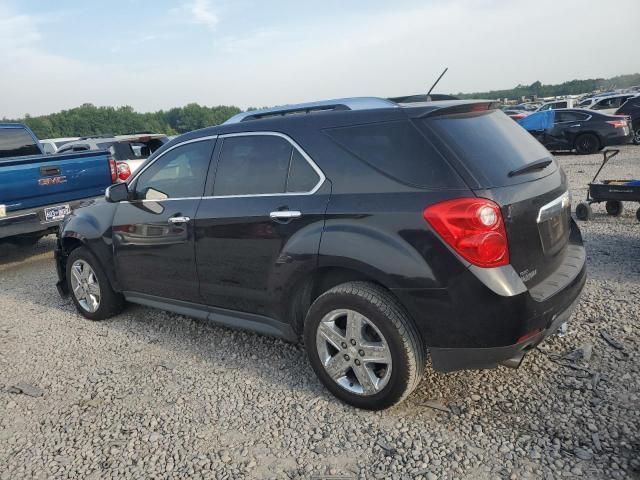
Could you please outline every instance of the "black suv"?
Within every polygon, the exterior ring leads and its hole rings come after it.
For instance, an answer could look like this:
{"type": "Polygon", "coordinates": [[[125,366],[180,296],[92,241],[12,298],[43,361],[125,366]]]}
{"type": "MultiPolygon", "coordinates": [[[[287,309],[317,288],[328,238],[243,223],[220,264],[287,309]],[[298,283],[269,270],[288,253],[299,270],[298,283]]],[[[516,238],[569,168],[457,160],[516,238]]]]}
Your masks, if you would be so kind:
{"type": "Polygon", "coordinates": [[[571,218],[566,176],[546,149],[489,101],[444,101],[404,104],[376,98],[351,98],[242,113],[221,125],[181,135],[155,152],[127,183],[114,185],[106,192],[106,201],[75,210],[62,227],[56,253],[60,293],[70,292],[80,313],[93,321],[116,315],[128,301],[296,341],[303,339],[315,372],[330,391],[345,402],[367,409],[381,409],[402,401],[419,383],[429,352],[434,368],[442,371],[519,365],[523,355],[568,320],[585,282],[585,254],[579,229],[571,218]]]}

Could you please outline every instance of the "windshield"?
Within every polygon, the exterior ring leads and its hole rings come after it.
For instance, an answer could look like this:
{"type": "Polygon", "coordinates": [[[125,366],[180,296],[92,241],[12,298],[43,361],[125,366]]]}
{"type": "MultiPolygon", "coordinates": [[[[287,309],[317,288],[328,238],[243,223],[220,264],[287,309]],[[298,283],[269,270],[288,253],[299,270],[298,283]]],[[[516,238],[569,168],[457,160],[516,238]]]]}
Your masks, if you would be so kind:
{"type": "Polygon", "coordinates": [[[535,170],[527,174],[509,177],[509,173],[538,160],[548,158],[553,159],[552,155],[528,132],[502,112],[497,110],[491,110],[487,112],[437,116],[426,119],[425,123],[454,153],[480,184],[484,188],[504,186],[520,183],[545,176],[555,171],[555,163],[542,170],[535,170]]]}

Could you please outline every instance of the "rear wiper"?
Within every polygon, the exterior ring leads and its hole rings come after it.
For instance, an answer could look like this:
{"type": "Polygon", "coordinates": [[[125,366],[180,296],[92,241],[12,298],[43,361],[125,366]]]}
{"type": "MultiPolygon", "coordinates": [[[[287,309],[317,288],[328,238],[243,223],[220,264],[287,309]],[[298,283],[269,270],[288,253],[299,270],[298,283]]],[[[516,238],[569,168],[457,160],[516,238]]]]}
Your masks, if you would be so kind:
{"type": "Polygon", "coordinates": [[[509,172],[508,176],[511,177],[527,173],[538,170],[541,170],[545,168],[554,161],[551,159],[541,159],[509,172]]]}

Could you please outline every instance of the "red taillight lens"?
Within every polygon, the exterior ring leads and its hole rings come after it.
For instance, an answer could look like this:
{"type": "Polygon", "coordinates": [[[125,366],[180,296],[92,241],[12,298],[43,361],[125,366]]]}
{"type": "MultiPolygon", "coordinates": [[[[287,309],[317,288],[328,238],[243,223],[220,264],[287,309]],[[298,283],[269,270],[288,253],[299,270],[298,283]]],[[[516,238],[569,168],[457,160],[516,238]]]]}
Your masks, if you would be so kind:
{"type": "Polygon", "coordinates": [[[513,114],[515,115],[511,115],[511,118],[515,120],[517,120],[525,118],[528,115],[524,114],[513,114]]]}
{"type": "Polygon", "coordinates": [[[118,178],[118,174],[116,162],[112,157],[109,157],[108,162],[109,160],[109,163],[111,178],[112,183],[116,182],[117,178],[118,178]]]}
{"type": "Polygon", "coordinates": [[[615,120],[607,121],[605,122],[611,125],[615,128],[623,128],[627,126],[627,122],[625,118],[624,120],[615,120]]]}
{"type": "Polygon", "coordinates": [[[423,214],[424,218],[449,246],[472,264],[482,267],[495,267],[509,264],[508,240],[501,212],[499,206],[490,200],[479,198],[460,198],[439,203],[424,209],[423,214]]]}
{"type": "Polygon", "coordinates": [[[118,177],[121,181],[125,181],[126,180],[130,177],[131,173],[129,165],[125,162],[117,162],[117,165],[118,177]]]}

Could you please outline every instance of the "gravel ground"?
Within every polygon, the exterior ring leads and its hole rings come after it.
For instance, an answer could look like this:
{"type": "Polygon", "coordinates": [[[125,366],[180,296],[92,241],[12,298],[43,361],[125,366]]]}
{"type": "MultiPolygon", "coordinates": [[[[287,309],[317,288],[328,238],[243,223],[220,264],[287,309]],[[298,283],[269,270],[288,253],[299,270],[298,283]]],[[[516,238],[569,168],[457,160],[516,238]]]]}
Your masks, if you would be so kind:
{"type": "MultiPolygon", "coordinates": [[[[54,288],[53,239],[49,237],[28,253],[6,246],[0,253],[0,479],[31,478],[312,478],[475,479],[640,478],[640,324],[640,228],[631,205],[621,218],[607,218],[603,206],[594,206],[594,220],[581,226],[588,249],[589,280],[567,337],[550,339],[526,358],[520,370],[471,371],[445,375],[429,371],[418,389],[404,404],[381,413],[359,411],[336,402],[315,379],[302,348],[265,337],[221,328],[173,314],[132,306],[113,320],[92,323],[77,315],[70,301],[61,299],[54,288]]],[[[575,205],[585,194],[585,186],[599,164],[601,155],[583,156],[562,155],[557,157],[569,175],[575,205]]],[[[605,173],[605,178],[640,177],[640,147],[628,146],[605,173]]]]}

